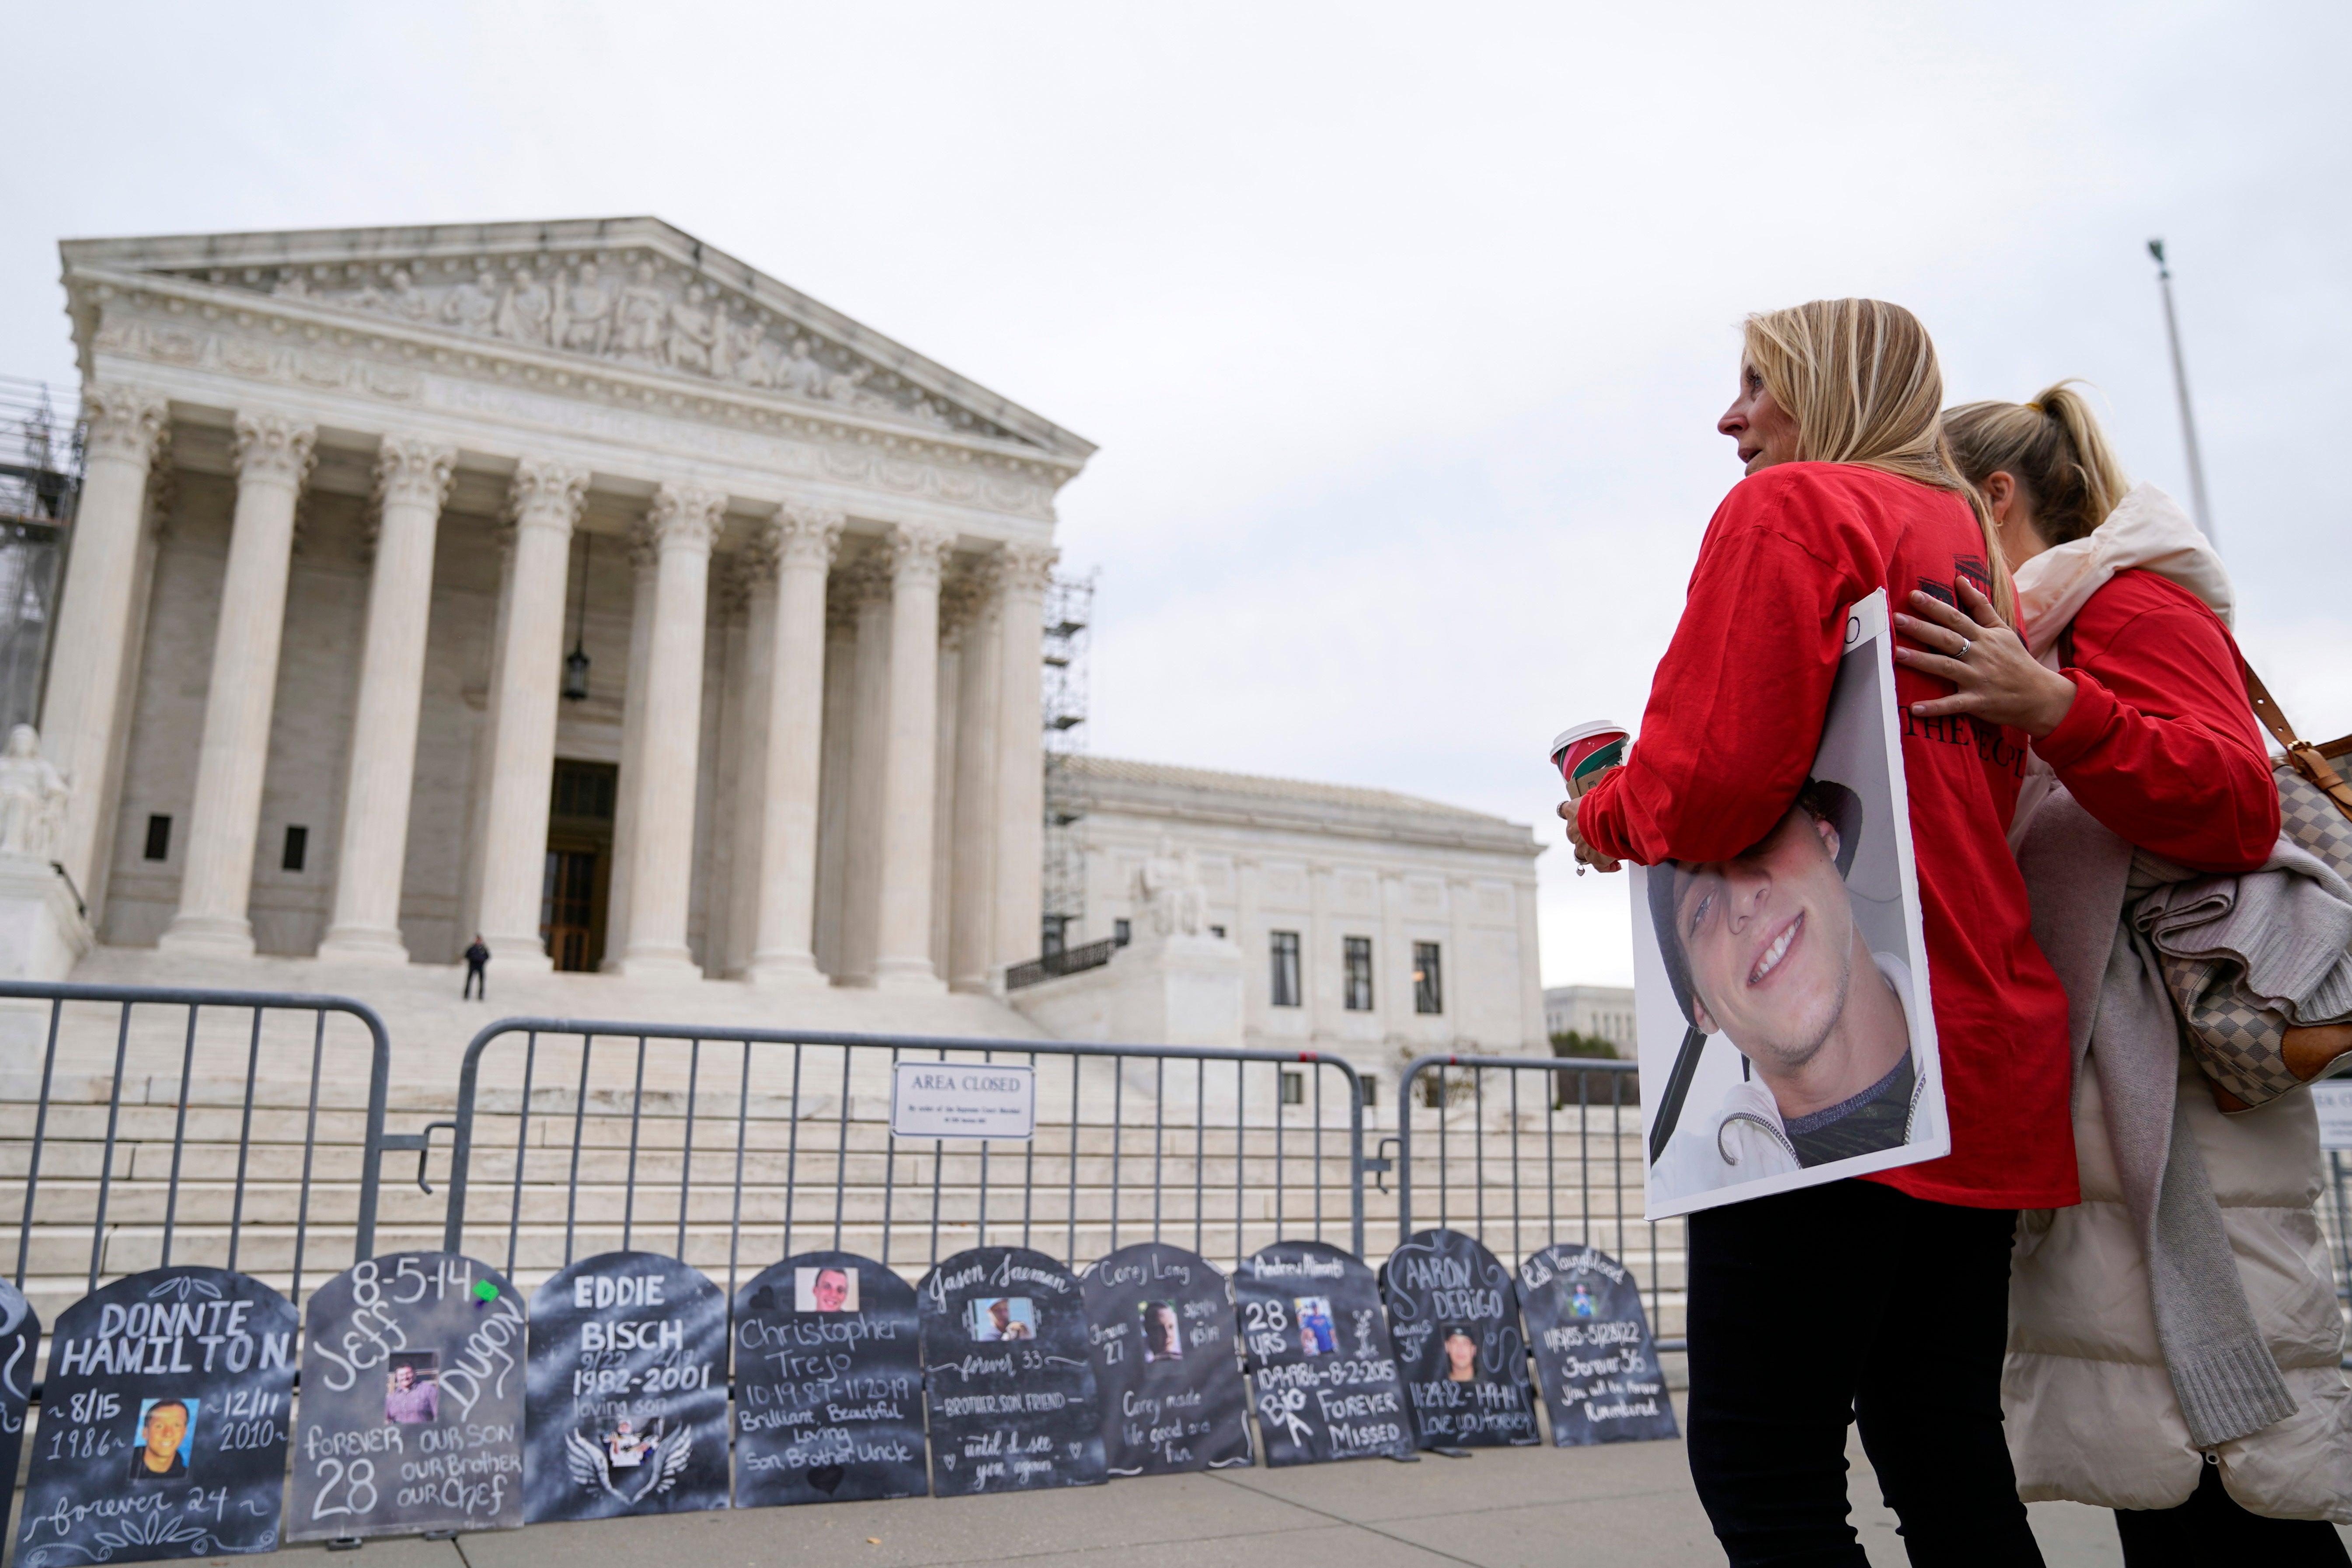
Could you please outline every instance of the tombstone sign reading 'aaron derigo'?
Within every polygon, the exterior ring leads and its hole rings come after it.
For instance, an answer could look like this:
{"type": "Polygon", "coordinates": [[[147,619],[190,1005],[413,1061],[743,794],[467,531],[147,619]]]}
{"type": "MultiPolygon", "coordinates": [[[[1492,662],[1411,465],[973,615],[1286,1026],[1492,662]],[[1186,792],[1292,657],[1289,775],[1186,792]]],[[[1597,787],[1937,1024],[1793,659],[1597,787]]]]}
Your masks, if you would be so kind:
{"type": "Polygon", "coordinates": [[[735,1305],[736,1506],[748,1507],[920,1496],[928,1491],[919,1332],[916,1292],[898,1275],[871,1259],[844,1251],[803,1253],[769,1268],[739,1289],[735,1305]]]}
{"type": "Polygon", "coordinates": [[[668,1257],[623,1250],[576,1261],[550,1279],[534,1295],[530,1307],[525,1474],[526,1516],[529,1522],[688,1511],[729,1507],[727,1308],[724,1293],[699,1272],[668,1257]]]}
{"type": "Polygon", "coordinates": [[[1519,1294],[1557,1447],[1675,1437],[1678,1431],[1636,1282],[1630,1270],[1607,1255],[1585,1246],[1553,1245],[1526,1258],[1518,1271],[1519,1294]]]}
{"type": "Polygon", "coordinates": [[[0,1500],[0,1539],[9,1523],[34,1367],[40,1334],[39,1319],[15,1286],[0,1279],[0,1479],[5,1479],[7,1495],[0,1500]]]}
{"type": "Polygon", "coordinates": [[[1353,1256],[1321,1242],[1283,1242],[1266,1247],[1244,1260],[1235,1277],[1242,1335],[1268,1464],[1275,1467],[1370,1457],[1406,1458],[1415,1447],[1406,1400],[1373,1273],[1353,1256]]]}
{"type": "Polygon", "coordinates": [[[933,1490],[940,1498],[1099,1483],[1106,1479],[1099,1403],[1088,1344],[1088,1321],[1078,1280],[1050,1257],[1025,1247],[979,1247],[935,1264],[918,1289],[929,1421],[933,1490]]]}
{"type": "Polygon", "coordinates": [[[432,1251],[393,1254],[362,1261],[320,1288],[307,1302],[300,1401],[295,1438],[288,1540],[307,1540],[519,1527],[523,1523],[522,1449],[527,1327],[522,1300],[509,1282],[486,1266],[458,1254],[432,1251]]]}
{"type": "Polygon", "coordinates": [[[1425,1447],[1534,1445],[1539,1441],[1512,1274],[1475,1238],[1450,1228],[1420,1231],[1393,1251],[1379,1275],[1389,1312],[1391,1333],[1407,1388],[1419,1442],[1425,1447]]]}
{"type": "Polygon", "coordinates": [[[1155,1242],[1125,1247],[1090,1265],[1079,1274],[1088,1316],[1108,1469],[1112,1476],[1163,1474],[1250,1464],[1253,1457],[1246,1418],[1246,1388],[1239,1368],[1233,1291],[1225,1277],[1196,1254],[1155,1242]]]}
{"type": "Polygon", "coordinates": [[[214,1268],[174,1267],[126,1277],[83,1299],[61,1314],[55,1330],[17,1544],[21,1568],[88,1568],[89,1564],[217,1556],[270,1551],[278,1543],[294,1372],[296,1313],[285,1298],[256,1279],[214,1268]]]}

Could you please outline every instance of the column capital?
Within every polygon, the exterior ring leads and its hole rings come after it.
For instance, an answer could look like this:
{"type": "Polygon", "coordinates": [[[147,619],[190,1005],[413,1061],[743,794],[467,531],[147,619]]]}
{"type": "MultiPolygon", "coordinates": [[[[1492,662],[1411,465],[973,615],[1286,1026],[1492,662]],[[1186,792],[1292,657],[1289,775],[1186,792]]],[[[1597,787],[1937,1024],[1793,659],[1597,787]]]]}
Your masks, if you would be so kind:
{"type": "Polygon", "coordinates": [[[316,426],[281,415],[239,413],[235,416],[232,461],[240,483],[253,481],[278,483],[298,489],[305,483],[313,465],[316,426]]]}
{"type": "Polygon", "coordinates": [[[954,538],[948,531],[912,524],[901,524],[893,528],[886,537],[885,545],[889,573],[895,583],[939,583],[944,562],[954,538]]]}
{"type": "Polygon", "coordinates": [[[115,384],[85,386],[81,399],[81,416],[86,425],[85,452],[88,458],[111,457],[149,468],[157,460],[169,439],[168,401],[161,395],[144,387],[115,384]]]}
{"type": "Polygon", "coordinates": [[[835,558],[846,521],[845,514],[836,510],[797,500],[783,501],[766,532],[780,562],[790,566],[828,569],[835,558]]]}
{"type": "Polygon", "coordinates": [[[664,482],[657,490],[644,521],[656,550],[683,549],[707,554],[719,530],[726,502],[725,493],[688,483],[664,482]]]}
{"type": "Polygon", "coordinates": [[[884,551],[868,551],[836,574],[840,581],[842,599],[854,611],[868,605],[887,602],[891,598],[892,576],[884,560],[884,551]]]}
{"type": "Polygon", "coordinates": [[[1004,543],[994,556],[998,578],[1005,593],[1043,595],[1051,583],[1053,568],[1059,559],[1058,549],[1049,544],[1016,541],[1004,543]]]}
{"type": "Polygon", "coordinates": [[[457,450],[454,445],[436,442],[422,437],[388,434],[383,437],[375,464],[373,498],[378,507],[387,504],[420,505],[437,512],[446,500],[453,481],[457,450]]]}
{"type": "Polygon", "coordinates": [[[977,623],[987,603],[989,584],[985,569],[958,571],[943,575],[940,608],[940,637],[942,644],[960,645],[965,633],[977,623]]]}
{"type": "Polygon", "coordinates": [[[510,486],[508,509],[509,521],[518,527],[541,527],[557,529],[567,534],[576,524],[584,503],[590,475],[587,468],[553,460],[525,458],[519,462],[510,486]]]}
{"type": "Polygon", "coordinates": [[[721,625],[732,623],[744,616],[756,587],[762,584],[772,585],[772,566],[764,566],[760,558],[760,548],[756,543],[742,552],[719,557],[713,576],[712,621],[721,625]]]}

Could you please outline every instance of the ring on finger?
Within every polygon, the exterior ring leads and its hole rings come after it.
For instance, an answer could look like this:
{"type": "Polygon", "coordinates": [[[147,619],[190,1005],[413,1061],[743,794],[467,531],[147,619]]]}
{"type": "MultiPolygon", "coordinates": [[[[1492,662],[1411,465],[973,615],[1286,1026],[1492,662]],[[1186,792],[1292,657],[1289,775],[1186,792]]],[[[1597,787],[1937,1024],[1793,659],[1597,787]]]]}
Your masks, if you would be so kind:
{"type": "Polygon", "coordinates": [[[1960,639],[1958,650],[1954,657],[1965,662],[1972,644],[1972,640],[1963,636],[1960,639]]]}

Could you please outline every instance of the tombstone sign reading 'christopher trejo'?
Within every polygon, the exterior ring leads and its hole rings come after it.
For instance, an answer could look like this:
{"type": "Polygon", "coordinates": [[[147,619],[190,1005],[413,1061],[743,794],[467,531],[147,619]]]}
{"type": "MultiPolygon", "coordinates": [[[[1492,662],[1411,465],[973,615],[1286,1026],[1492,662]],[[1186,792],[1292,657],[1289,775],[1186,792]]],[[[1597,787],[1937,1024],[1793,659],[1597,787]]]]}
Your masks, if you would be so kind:
{"type": "Polygon", "coordinates": [[[5,1539],[6,1527],[12,1518],[11,1509],[40,1332],[38,1317],[15,1286],[0,1279],[0,1479],[5,1479],[6,1496],[0,1499],[0,1539],[5,1539]]]}
{"type": "Polygon", "coordinates": [[[1244,1261],[1234,1279],[1243,1340],[1268,1465],[1282,1466],[1370,1457],[1407,1458],[1415,1448],[1406,1400],[1374,1276],[1357,1258],[1321,1242],[1285,1242],[1267,1247],[1244,1261]]]}
{"type": "Polygon", "coordinates": [[[1088,1321],[1079,1282],[1045,1254],[1024,1248],[982,1247],[961,1252],[934,1266],[918,1289],[929,1411],[934,1493],[945,1497],[1101,1483],[1106,1475],[1097,1386],[1088,1348],[1088,1321]]]}
{"type": "Polygon", "coordinates": [[[723,1293],[699,1272],[674,1259],[641,1251],[605,1253],[569,1265],[539,1288],[530,1306],[525,1476],[526,1516],[529,1522],[688,1511],[729,1507],[727,1303],[723,1293]]]}
{"type": "Polygon", "coordinates": [[[824,1251],[802,1254],[769,1268],[739,1289],[735,1304],[736,1506],[751,1507],[919,1496],[928,1492],[919,1331],[915,1290],[893,1271],[855,1253],[824,1251]]]}
{"type": "Polygon", "coordinates": [[[1440,1228],[1418,1232],[1393,1251],[1379,1275],[1389,1312],[1391,1338],[1408,1390],[1415,1428],[1423,1447],[1534,1445],[1539,1441],[1512,1275],[1477,1239],[1458,1231],[1440,1228]]]}
{"type": "Polygon", "coordinates": [[[1088,1316],[1108,1469],[1112,1476],[1163,1474],[1250,1464],[1253,1456],[1246,1417],[1246,1388],[1240,1372],[1233,1291],[1225,1277],[1193,1252],[1147,1242],[1121,1249],[1088,1266],[1080,1275],[1088,1316]]]}
{"type": "Polygon", "coordinates": [[[1678,1432],[1636,1281],[1630,1270],[1607,1255],[1585,1246],[1553,1245],[1526,1258],[1518,1271],[1519,1296],[1557,1447],[1675,1437],[1678,1432]]]}
{"type": "Polygon", "coordinates": [[[87,1568],[88,1564],[218,1556],[270,1551],[278,1542],[294,1371],[295,1310],[282,1295],[249,1277],[213,1268],[174,1267],[126,1277],[86,1297],[61,1314],[55,1329],[16,1547],[21,1568],[87,1568]]]}
{"type": "Polygon", "coordinates": [[[361,1262],[319,1289],[308,1303],[287,1537],[293,1541],[520,1527],[523,1521],[522,1447],[527,1329],[522,1300],[509,1281],[484,1265],[458,1254],[432,1251],[393,1254],[361,1262]]]}

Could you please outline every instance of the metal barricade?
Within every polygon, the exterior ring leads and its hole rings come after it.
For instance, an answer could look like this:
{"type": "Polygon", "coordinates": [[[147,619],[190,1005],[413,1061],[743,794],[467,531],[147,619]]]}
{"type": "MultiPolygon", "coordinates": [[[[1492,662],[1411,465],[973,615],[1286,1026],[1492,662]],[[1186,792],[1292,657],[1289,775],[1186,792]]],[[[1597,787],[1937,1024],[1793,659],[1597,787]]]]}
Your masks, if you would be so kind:
{"type": "Polygon", "coordinates": [[[927,1266],[969,1245],[1057,1246],[1072,1268],[1133,1240],[1165,1240],[1236,1262],[1255,1247],[1308,1232],[1363,1252],[1363,1091],[1356,1068],[1338,1057],[1283,1051],[869,1035],[513,1017],[487,1026],[467,1047],[458,1089],[443,1246],[463,1251],[470,1238],[516,1279],[539,1278],[608,1244],[662,1246],[733,1287],[745,1271],[816,1247],[865,1251],[887,1266],[927,1266]],[[887,1077],[899,1060],[1012,1062],[1036,1068],[1037,1126],[1028,1141],[900,1139],[889,1126],[887,1077]]]}

